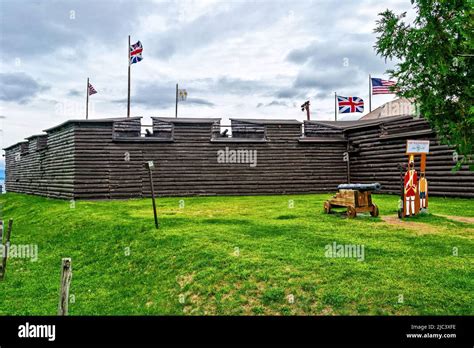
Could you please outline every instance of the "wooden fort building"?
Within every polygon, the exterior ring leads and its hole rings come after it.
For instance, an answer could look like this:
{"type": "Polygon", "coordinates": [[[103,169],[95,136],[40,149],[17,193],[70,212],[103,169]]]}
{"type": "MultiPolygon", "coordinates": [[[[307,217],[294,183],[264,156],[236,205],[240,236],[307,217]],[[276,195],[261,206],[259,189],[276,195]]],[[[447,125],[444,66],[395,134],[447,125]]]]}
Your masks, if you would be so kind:
{"type": "Polygon", "coordinates": [[[167,118],[153,117],[148,134],[142,133],[141,117],[86,120],[70,120],[46,130],[44,134],[31,136],[24,141],[5,148],[6,166],[6,191],[69,199],[107,199],[144,197],[151,195],[147,170],[144,163],[154,161],[154,186],[157,194],[164,196],[207,195],[242,195],[334,192],[339,183],[382,183],[384,193],[400,194],[400,174],[397,164],[406,163],[405,146],[407,139],[431,139],[426,171],[431,195],[474,197],[474,173],[465,166],[453,173],[453,149],[439,143],[434,132],[425,120],[406,115],[363,121],[307,121],[303,123],[293,120],[232,119],[226,133],[218,118],[167,118]]]}

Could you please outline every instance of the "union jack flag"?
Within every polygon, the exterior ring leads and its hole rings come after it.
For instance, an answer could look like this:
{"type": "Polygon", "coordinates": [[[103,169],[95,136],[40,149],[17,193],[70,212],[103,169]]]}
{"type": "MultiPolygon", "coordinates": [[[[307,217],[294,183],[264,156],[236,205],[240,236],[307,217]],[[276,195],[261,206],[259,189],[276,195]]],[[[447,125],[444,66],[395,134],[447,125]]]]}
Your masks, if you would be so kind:
{"type": "Polygon", "coordinates": [[[344,113],[363,112],[364,110],[364,100],[358,97],[347,97],[337,96],[338,101],[339,113],[344,113]]]}
{"type": "Polygon", "coordinates": [[[88,86],[88,94],[91,95],[96,94],[97,92],[93,86],[89,83],[88,86]]]}
{"type": "Polygon", "coordinates": [[[131,45],[130,48],[130,65],[136,63],[140,62],[143,59],[142,54],[143,49],[142,45],[140,41],[137,41],[137,43],[131,45]]]}
{"type": "Polygon", "coordinates": [[[391,92],[390,86],[395,86],[395,81],[385,80],[378,78],[371,78],[372,86],[372,93],[373,95],[378,94],[392,94],[396,92],[392,91],[391,92]]]}

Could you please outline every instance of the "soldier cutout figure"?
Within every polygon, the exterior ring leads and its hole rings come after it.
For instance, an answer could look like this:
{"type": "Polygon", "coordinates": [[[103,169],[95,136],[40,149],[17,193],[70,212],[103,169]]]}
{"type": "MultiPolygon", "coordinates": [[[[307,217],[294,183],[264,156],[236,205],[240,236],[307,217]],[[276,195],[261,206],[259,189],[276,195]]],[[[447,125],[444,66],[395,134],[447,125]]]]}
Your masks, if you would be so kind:
{"type": "Polygon", "coordinates": [[[420,175],[419,185],[420,205],[420,209],[426,209],[427,207],[428,184],[425,176],[425,172],[421,172],[420,175]]]}
{"type": "Polygon", "coordinates": [[[405,200],[404,198],[405,217],[413,216],[417,213],[415,205],[415,202],[418,191],[418,178],[417,173],[414,167],[414,155],[410,155],[408,169],[404,177],[404,192],[405,200]]]}

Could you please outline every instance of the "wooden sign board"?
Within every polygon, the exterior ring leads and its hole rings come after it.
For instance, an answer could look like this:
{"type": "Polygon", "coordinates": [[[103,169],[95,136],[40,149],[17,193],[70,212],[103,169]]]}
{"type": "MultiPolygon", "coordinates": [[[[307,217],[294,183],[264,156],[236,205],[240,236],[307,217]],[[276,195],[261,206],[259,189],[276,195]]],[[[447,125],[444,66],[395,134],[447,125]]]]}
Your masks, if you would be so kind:
{"type": "Polygon", "coordinates": [[[430,141],[428,140],[407,140],[406,151],[407,154],[425,154],[429,153],[429,147],[430,141]]]}

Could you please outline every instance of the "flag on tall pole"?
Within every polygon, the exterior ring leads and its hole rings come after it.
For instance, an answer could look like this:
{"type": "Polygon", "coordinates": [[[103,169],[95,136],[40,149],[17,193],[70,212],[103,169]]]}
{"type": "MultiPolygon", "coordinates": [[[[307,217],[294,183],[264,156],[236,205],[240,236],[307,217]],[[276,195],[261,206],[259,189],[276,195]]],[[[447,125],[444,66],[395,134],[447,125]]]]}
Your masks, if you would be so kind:
{"type": "Polygon", "coordinates": [[[187,97],[187,90],[185,89],[178,89],[178,100],[181,101],[186,101],[187,97]]]}
{"type": "Polygon", "coordinates": [[[88,84],[88,94],[91,95],[96,94],[97,92],[93,86],[89,83],[88,84]]]}
{"type": "Polygon", "coordinates": [[[90,84],[89,79],[88,77],[87,79],[87,83],[86,100],[86,119],[88,119],[88,112],[89,96],[97,93],[97,92],[94,87],[90,84]]]}
{"type": "Polygon", "coordinates": [[[356,97],[349,97],[337,96],[338,108],[340,113],[346,113],[363,112],[364,108],[364,102],[362,98],[356,97]]]}
{"type": "Polygon", "coordinates": [[[178,101],[178,82],[176,85],[176,93],[175,108],[175,116],[177,119],[178,101]]]}
{"type": "Polygon", "coordinates": [[[393,94],[396,92],[391,88],[396,85],[395,81],[388,80],[384,80],[380,78],[370,78],[370,74],[369,76],[370,80],[372,86],[371,91],[373,95],[380,94],[393,94]]]}
{"type": "Polygon", "coordinates": [[[138,41],[135,44],[131,45],[130,38],[130,34],[128,37],[128,88],[127,117],[130,117],[130,96],[131,74],[131,64],[134,64],[139,62],[143,59],[142,55],[143,47],[140,41],[138,41]]]}
{"type": "Polygon", "coordinates": [[[372,90],[371,80],[371,76],[369,73],[369,112],[371,112],[371,99],[372,93],[371,88],[372,90]]]}
{"type": "Polygon", "coordinates": [[[176,84],[176,92],[175,111],[175,116],[177,119],[178,111],[178,101],[185,101],[187,98],[187,93],[186,89],[180,89],[178,88],[178,84],[176,84]]]}
{"type": "Polygon", "coordinates": [[[140,41],[136,41],[138,42],[130,46],[130,64],[132,64],[140,62],[142,59],[143,61],[142,53],[143,49],[142,45],[140,41]]]}

